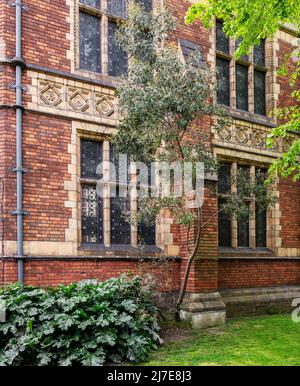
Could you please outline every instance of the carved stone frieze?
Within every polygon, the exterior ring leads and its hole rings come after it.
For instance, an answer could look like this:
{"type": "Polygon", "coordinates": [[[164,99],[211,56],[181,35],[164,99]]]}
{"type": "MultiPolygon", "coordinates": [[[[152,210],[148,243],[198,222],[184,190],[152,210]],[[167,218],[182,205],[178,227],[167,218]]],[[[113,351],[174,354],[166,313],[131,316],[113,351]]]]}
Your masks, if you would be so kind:
{"type": "Polygon", "coordinates": [[[236,146],[248,152],[250,151],[257,152],[258,150],[263,153],[280,153],[287,150],[294,140],[294,136],[291,135],[283,140],[280,138],[275,138],[273,144],[273,148],[268,148],[267,143],[268,134],[272,131],[270,127],[264,126],[259,124],[234,120],[232,124],[215,133],[215,138],[214,143],[225,147],[232,148],[236,146]]]}
{"type": "Polygon", "coordinates": [[[112,126],[116,126],[119,118],[118,105],[114,90],[110,88],[102,87],[95,84],[91,84],[79,81],[75,81],[67,78],[55,77],[51,75],[47,75],[29,71],[29,75],[32,79],[32,83],[29,88],[32,99],[28,104],[28,108],[38,111],[44,111],[48,113],[53,113],[54,115],[67,116],[71,118],[92,121],[112,126]]]}

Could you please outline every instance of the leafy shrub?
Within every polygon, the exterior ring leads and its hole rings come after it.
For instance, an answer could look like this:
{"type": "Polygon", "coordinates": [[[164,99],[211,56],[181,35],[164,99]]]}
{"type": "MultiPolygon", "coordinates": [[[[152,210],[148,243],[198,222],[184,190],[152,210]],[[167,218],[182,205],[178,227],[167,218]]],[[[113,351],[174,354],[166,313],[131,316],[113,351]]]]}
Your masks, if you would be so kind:
{"type": "Polygon", "coordinates": [[[0,301],[4,300],[7,310],[6,323],[0,323],[0,365],[16,366],[20,365],[75,366],[98,366],[108,362],[118,363],[124,360],[137,361],[145,360],[150,350],[156,348],[161,341],[158,334],[159,328],[157,321],[157,310],[150,302],[150,292],[143,286],[141,276],[131,278],[123,274],[119,279],[111,279],[102,283],[94,281],[85,281],[70,285],[47,290],[38,288],[26,287],[15,285],[0,289],[0,301]]]}

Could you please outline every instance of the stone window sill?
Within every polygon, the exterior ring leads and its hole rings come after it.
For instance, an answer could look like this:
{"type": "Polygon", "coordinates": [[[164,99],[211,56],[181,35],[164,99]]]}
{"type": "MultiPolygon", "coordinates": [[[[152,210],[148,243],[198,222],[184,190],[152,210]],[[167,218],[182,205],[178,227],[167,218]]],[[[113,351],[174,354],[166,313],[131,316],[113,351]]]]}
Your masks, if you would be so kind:
{"type": "Polygon", "coordinates": [[[264,258],[275,257],[273,251],[267,248],[250,248],[242,247],[238,248],[220,247],[218,251],[218,257],[223,258],[264,258]]]}
{"type": "Polygon", "coordinates": [[[154,246],[144,245],[135,247],[131,245],[112,245],[108,247],[104,245],[96,244],[82,244],[78,249],[79,253],[84,256],[87,255],[97,255],[106,257],[111,256],[141,257],[150,256],[150,257],[157,256],[162,256],[164,252],[160,247],[154,246]]]}

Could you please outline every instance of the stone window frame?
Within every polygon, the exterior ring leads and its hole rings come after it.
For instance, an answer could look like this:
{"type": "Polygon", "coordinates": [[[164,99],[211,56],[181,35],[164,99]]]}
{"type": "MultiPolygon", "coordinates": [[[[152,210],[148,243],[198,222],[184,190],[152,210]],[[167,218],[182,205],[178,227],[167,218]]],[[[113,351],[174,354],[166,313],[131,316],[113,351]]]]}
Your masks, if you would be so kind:
{"type": "MultiPolygon", "coordinates": [[[[116,245],[111,243],[111,217],[110,212],[111,208],[111,204],[109,192],[111,185],[115,185],[115,182],[110,182],[110,171],[109,167],[110,161],[110,137],[105,135],[99,135],[80,131],[78,134],[77,157],[78,167],[77,171],[78,179],[78,201],[79,205],[78,228],[78,238],[80,247],[88,245],[82,242],[81,206],[81,186],[85,184],[97,184],[97,179],[81,178],[81,140],[88,140],[102,142],[103,179],[104,181],[103,186],[103,244],[91,244],[96,247],[101,246],[108,248],[113,247],[116,249],[122,250],[125,245],[116,245]]],[[[138,239],[138,230],[136,226],[132,220],[131,226],[131,243],[125,246],[125,248],[132,247],[134,248],[161,247],[161,228],[160,219],[157,219],[155,236],[156,240],[154,246],[139,244],[138,239]]],[[[129,180],[131,193],[130,194],[130,206],[131,218],[134,220],[135,213],[137,209],[137,182],[136,165],[133,161],[130,167],[129,180]]],[[[123,184],[121,182],[117,184],[123,184]]]]}
{"type": "Polygon", "coordinates": [[[243,57],[237,60],[235,57],[236,45],[236,39],[229,37],[229,53],[225,53],[221,51],[217,50],[217,30],[216,21],[212,29],[215,60],[214,59],[215,69],[217,71],[216,60],[217,58],[224,59],[229,62],[230,106],[222,105],[220,106],[230,109],[237,110],[236,90],[236,64],[239,64],[248,67],[248,111],[242,110],[238,110],[239,111],[247,114],[248,113],[255,114],[254,101],[254,77],[255,71],[264,72],[265,74],[265,101],[266,111],[265,115],[258,115],[261,117],[267,117],[274,107],[274,102],[272,96],[274,89],[273,85],[274,81],[274,40],[271,38],[265,38],[265,65],[263,66],[254,63],[254,48],[251,49],[247,60],[243,57]]]}
{"type": "Polygon", "coordinates": [[[117,22],[121,22],[126,20],[121,17],[109,14],[108,9],[108,0],[101,0],[99,9],[94,8],[80,2],[80,0],[75,0],[76,13],[77,23],[78,26],[76,31],[77,39],[75,61],[75,67],[80,71],[86,73],[100,75],[109,76],[108,40],[108,30],[110,21],[117,22]],[[83,12],[98,18],[100,21],[100,68],[101,68],[100,72],[96,72],[80,68],[80,40],[79,36],[80,30],[80,24],[79,20],[80,12],[83,12]]]}
{"type": "MultiPolygon", "coordinates": [[[[273,249],[274,247],[272,242],[272,238],[270,233],[271,229],[272,217],[272,209],[267,207],[266,214],[266,247],[256,247],[256,202],[255,198],[249,197],[245,197],[245,201],[249,203],[251,214],[249,214],[249,247],[238,247],[238,222],[234,214],[231,218],[231,248],[235,249],[242,248],[250,248],[254,250],[263,249],[273,249]]],[[[252,164],[238,161],[235,161],[227,159],[219,159],[220,163],[225,163],[231,165],[231,177],[237,175],[238,166],[245,166],[249,167],[249,171],[251,180],[255,180],[256,172],[257,169],[266,169],[269,167],[265,165],[252,164]]],[[[227,199],[229,194],[219,193],[218,191],[217,195],[218,203],[221,199],[223,201],[227,199]]],[[[234,194],[237,192],[237,188],[235,184],[230,183],[231,188],[230,194],[234,194]]],[[[219,246],[220,249],[225,247],[219,246]]]]}
{"type": "MultiPolygon", "coordinates": [[[[97,10],[84,4],[80,4],[80,0],[67,0],[67,2],[70,6],[71,11],[70,18],[66,18],[70,24],[70,33],[67,37],[70,41],[70,52],[68,52],[68,57],[71,62],[71,72],[80,76],[84,76],[94,80],[98,80],[101,79],[109,81],[117,81],[117,78],[109,75],[108,70],[109,63],[108,58],[108,24],[109,20],[115,21],[125,21],[126,19],[108,14],[108,0],[101,0],[101,9],[97,10]],[[100,33],[101,45],[100,43],[101,57],[101,72],[95,72],[80,68],[80,40],[79,36],[80,30],[80,23],[79,19],[80,15],[80,9],[85,10],[90,14],[101,17],[103,19],[100,25],[101,29],[100,33]]],[[[163,4],[164,0],[152,0],[153,6],[153,12],[156,12],[158,6],[163,4]]],[[[133,0],[128,0],[130,4],[133,0]]],[[[128,64],[130,67],[130,62],[128,64]]]]}

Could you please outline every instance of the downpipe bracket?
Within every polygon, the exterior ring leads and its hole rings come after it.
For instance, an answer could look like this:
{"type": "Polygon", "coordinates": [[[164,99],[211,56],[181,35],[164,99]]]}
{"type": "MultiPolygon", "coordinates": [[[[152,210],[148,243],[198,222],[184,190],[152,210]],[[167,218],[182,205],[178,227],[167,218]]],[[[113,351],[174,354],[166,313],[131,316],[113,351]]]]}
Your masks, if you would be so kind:
{"type": "Polygon", "coordinates": [[[15,168],[11,168],[10,171],[11,172],[18,173],[16,172],[21,172],[25,174],[28,174],[29,173],[29,169],[27,168],[21,168],[13,167],[15,168]]]}
{"type": "Polygon", "coordinates": [[[27,66],[24,60],[23,59],[23,58],[14,57],[14,58],[9,61],[10,65],[14,67],[19,66],[23,67],[21,68],[26,70],[27,66]]]}
{"type": "Polygon", "coordinates": [[[30,9],[28,5],[25,5],[11,1],[7,0],[6,2],[9,7],[14,8],[18,6],[21,6],[22,8],[22,10],[26,11],[26,12],[30,10],[28,9],[30,9]]]}
{"type": "Polygon", "coordinates": [[[30,212],[28,211],[20,211],[14,210],[16,211],[10,211],[9,214],[13,216],[29,217],[30,216],[30,212]]]}
{"type": "Polygon", "coordinates": [[[14,83],[9,83],[8,88],[9,90],[13,90],[20,89],[24,92],[27,93],[29,92],[29,88],[28,86],[24,86],[18,85],[14,83]]]}

